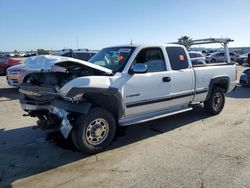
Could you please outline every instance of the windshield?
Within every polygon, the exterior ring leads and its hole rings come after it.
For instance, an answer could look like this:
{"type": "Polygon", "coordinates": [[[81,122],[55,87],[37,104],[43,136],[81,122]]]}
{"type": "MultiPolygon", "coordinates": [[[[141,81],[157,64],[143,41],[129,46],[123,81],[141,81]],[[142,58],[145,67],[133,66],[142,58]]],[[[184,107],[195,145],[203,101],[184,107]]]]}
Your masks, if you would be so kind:
{"type": "Polygon", "coordinates": [[[115,73],[116,72],[121,72],[122,70],[125,66],[128,60],[133,52],[135,48],[133,47],[114,47],[112,48],[105,48],[103,49],[89,60],[89,62],[90,62],[97,65],[110,69],[115,73]]]}

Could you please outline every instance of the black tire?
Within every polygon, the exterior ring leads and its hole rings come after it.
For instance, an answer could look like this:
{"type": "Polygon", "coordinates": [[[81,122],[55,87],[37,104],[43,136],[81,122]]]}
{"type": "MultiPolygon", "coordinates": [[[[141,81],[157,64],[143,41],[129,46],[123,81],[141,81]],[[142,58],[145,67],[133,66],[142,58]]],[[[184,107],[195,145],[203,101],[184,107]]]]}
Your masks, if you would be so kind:
{"type": "Polygon", "coordinates": [[[29,76],[24,77],[23,82],[24,83],[28,83],[28,80],[32,78],[32,77],[28,75],[29,76]]]}
{"type": "Polygon", "coordinates": [[[81,150],[77,142],[77,129],[75,128],[73,128],[69,136],[73,144],[78,151],[82,151],[81,150]]]}
{"type": "Polygon", "coordinates": [[[212,60],[209,62],[214,63],[216,62],[216,59],[210,59],[212,60]]]}
{"type": "Polygon", "coordinates": [[[71,136],[73,142],[76,148],[80,151],[85,153],[92,154],[97,153],[102,151],[110,144],[114,137],[116,132],[116,123],[114,118],[111,113],[110,114],[107,110],[100,108],[94,108],[89,111],[89,113],[85,115],[81,115],[76,119],[74,127],[72,131],[71,136]]]}
{"type": "Polygon", "coordinates": [[[217,87],[213,89],[211,94],[208,100],[204,102],[204,108],[207,113],[212,115],[216,115],[220,113],[223,110],[225,102],[225,95],[223,89],[217,87]]]}

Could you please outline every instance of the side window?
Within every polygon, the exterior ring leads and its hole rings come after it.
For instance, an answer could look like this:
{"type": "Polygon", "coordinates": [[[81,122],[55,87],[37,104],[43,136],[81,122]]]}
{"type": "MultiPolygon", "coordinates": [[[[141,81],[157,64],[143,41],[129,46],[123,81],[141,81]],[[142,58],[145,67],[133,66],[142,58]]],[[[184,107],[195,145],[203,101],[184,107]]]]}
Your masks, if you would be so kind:
{"type": "Polygon", "coordinates": [[[189,53],[190,58],[196,58],[196,54],[194,53],[189,53]]]}
{"type": "Polygon", "coordinates": [[[83,61],[88,61],[90,58],[91,57],[89,53],[76,53],[76,59],[85,60],[83,61]]]}
{"type": "Polygon", "coordinates": [[[203,57],[203,55],[198,53],[197,52],[197,57],[203,57]]]}
{"type": "Polygon", "coordinates": [[[148,68],[148,72],[159,72],[166,71],[166,66],[163,54],[161,49],[159,48],[148,48],[140,51],[136,58],[135,57],[134,63],[142,63],[146,64],[148,68]]]}
{"type": "Polygon", "coordinates": [[[66,52],[68,53],[65,53],[61,56],[68,57],[72,57],[72,53],[70,52],[66,52]]]}
{"type": "Polygon", "coordinates": [[[2,58],[1,56],[0,60],[0,64],[5,64],[7,62],[7,58],[2,57],[4,58],[2,58]]]}
{"type": "Polygon", "coordinates": [[[184,49],[180,47],[166,47],[166,49],[169,59],[172,70],[176,70],[185,69],[189,67],[189,63],[187,57],[187,56],[184,49]]]}

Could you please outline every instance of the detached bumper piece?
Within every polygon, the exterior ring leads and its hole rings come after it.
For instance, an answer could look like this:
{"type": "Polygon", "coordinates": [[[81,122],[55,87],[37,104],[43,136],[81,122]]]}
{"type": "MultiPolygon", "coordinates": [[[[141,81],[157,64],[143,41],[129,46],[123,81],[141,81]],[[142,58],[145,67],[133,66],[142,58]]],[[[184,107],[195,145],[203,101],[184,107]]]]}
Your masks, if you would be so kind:
{"type": "Polygon", "coordinates": [[[56,107],[52,107],[51,112],[52,113],[54,114],[62,120],[61,122],[60,129],[61,132],[65,138],[68,138],[68,136],[72,129],[72,126],[69,121],[68,118],[69,113],[62,109],[60,109],[56,107]]]}
{"type": "Polygon", "coordinates": [[[90,109],[91,105],[90,103],[86,103],[74,104],[70,102],[62,100],[56,100],[52,102],[52,107],[50,111],[50,112],[58,117],[63,121],[61,121],[60,130],[61,132],[65,138],[69,138],[68,137],[73,127],[68,119],[70,112],[83,113],[85,114],[88,113],[89,109],[90,109]]]}

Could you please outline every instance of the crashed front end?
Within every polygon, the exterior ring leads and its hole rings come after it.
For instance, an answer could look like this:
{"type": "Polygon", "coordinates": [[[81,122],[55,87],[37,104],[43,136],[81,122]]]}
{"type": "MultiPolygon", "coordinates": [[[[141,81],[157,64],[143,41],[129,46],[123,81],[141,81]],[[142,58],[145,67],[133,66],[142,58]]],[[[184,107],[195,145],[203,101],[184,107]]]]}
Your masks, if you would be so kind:
{"type": "MultiPolygon", "coordinates": [[[[33,117],[37,117],[38,119],[37,123],[40,128],[47,129],[60,129],[61,132],[65,138],[67,138],[73,126],[75,118],[76,118],[81,114],[87,114],[91,106],[91,103],[85,102],[74,103],[71,101],[67,101],[59,97],[55,99],[51,100],[39,101],[33,100],[27,97],[24,93],[27,93],[27,90],[20,89],[20,92],[24,94],[24,97],[20,99],[21,106],[23,110],[27,112],[29,116],[33,117]]],[[[37,93],[29,93],[29,96],[34,94],[38,97],[37,93]]]]}
{"type": "MultiPolygon", "coordinates": [[[[49,70],[30,74],[28,82],[21,84],[19,90],[22,95],[20,102],[22,108],[29,116],[38,118],[37,125],[44,129],[59,129],[66,139],[73,128],[75,119],[82,114],[87,114],[92,104],[84,94],[85,93],[79,93],[75,95],[68,96],[68,93],[75,87],[83,87],[88,88],[90,85],[89,76],[94,76],[101,77],[110,74],[109,70],[103,70],[103,68],[93,67],[88,63],[84,61],[80,62],[71,58],[65,59],[57,59],[54,64],[49,70]]],[[[48,57],[44,57],[43,61],[49,60],[54,57],[50,56],[48,57]]]]}

